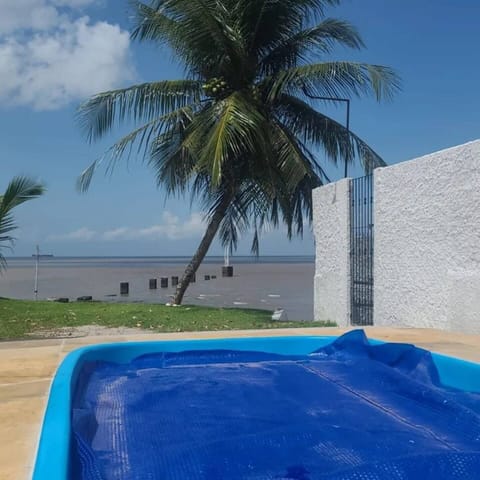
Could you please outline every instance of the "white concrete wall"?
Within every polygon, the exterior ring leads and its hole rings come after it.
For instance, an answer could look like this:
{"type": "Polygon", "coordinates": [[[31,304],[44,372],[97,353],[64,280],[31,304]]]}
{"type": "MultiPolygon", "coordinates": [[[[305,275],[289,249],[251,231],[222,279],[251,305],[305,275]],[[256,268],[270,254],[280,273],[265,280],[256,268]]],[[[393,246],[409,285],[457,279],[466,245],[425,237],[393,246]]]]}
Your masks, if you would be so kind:
{"type": "Polygon", "coordinates": [[[313,201],[314,229],[316,252],[316,263],[314,285],[314,320],[333,320],[340,326],[346,326],[350,324],[350,288],[349,284],[350,272],[349,256],[350,250],[349,211],[350,181],[347,179],[315,189],[313,193],[313,201]]]}
{"type": "Polygon", "coordinates": [[[374,212],[375,232],[374,255],[374,325],[384,325],[435,328],[480,334],[480,140],[470,143],[396,165],[375,170],[374,184],[375,192],[374,212]]]}

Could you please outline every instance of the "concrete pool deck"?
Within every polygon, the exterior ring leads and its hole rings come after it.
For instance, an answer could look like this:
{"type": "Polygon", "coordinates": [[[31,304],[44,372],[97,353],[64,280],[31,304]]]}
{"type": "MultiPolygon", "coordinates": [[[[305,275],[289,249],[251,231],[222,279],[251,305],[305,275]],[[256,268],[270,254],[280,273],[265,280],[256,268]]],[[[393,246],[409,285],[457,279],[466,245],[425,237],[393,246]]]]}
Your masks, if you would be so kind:
{"type": "MultiPolygon", "coordinates": [[[[102,343],[188,339],[310,335],[341,335],[352,328],[300,328],[289,329],[238,331],[194,332],[163,334],[144,334],[109,336],[98,336],[61,339],[16,341],[0,343],[0,445],[0,480],[25,480],[31,477],[41,425],[52,379],[59,364],[68,353],[83,346],[102,343]]],[[[429,329],[403,329],[368,327],[364,329],[369,337],[387,341],[414,343],[418,346],[433,351],[480,363],[480,335],[468,335],[429,329]]]]}

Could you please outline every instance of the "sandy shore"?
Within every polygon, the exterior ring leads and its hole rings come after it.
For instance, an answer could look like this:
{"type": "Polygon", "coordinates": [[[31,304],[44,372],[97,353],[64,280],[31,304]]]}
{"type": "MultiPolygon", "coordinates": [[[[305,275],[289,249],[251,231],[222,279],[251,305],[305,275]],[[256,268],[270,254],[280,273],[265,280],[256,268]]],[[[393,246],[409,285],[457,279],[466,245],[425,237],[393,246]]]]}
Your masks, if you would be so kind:
{"type": "MultiPolygon", "coordinates": [[[[313,320],[313,285],[314,263],[242,263],[234,266],[234,278],[221,278],[221,264],[203,264],[197,273],[197,280],[190,287],[183,303],[214,306],[267,309],[272,311],[277,308],[284,308],[290,320],[313,320]],[[217,276],[209,281],[204,280],[204,275],[217,276]]],[[[80,263],[62,266],[54,264],[41,265],[39,275],[39,299],[45,299],[51,297],[67,297],[73,300],[80,296],[91,295],[95,300],[108,301],[164,303],[170,302],[174,289],[171,285],[171,276],[182,276],[184,265],[179,264],[116,266],[109,265],[93,266],[80,263]],[[160,288],[160,277],[169,277],[169,288],[153,290],[149,290],[148,285],[149,278],[157,278],[160,288]],[[130,282],[130,292],[128,296],[120,296],[119,291],[120,282],[130,282]]],[[[33,261],[17,265],[11,261],[9,268],[0,279],[0,296],[24,299],[33,299],[33,261]]]]}

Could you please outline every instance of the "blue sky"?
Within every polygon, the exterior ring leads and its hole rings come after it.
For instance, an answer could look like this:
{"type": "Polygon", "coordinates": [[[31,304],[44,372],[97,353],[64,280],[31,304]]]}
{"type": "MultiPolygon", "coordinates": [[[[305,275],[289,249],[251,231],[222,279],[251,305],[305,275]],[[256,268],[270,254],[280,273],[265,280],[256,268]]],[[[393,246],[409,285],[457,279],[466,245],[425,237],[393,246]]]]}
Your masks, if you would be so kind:
{"type": "MultiPolygon", "coordinates": [[[[38,242],[44,251],[59,255],[191,255],[202,234],[201,209],[182,198],[165,200],[164,192],[158,190],[147,167],[132,160],[128,166],[121,163],[111,176],[97,175],[88,194],[80,196],[75,189],[75,180],[84,167],[100,155],[120,132],[98,144],[87,145],[75,121],[75,109],[81,101],[95,92],[146,80],[181,77],[183,69],[174,63],[169,53],[154,46],[129,42],[127,1],[121,0],[0,0],[0,189],[16,174],[29,174],[45,182],[49,191],[45,197],[20,207],[16,217],[21,228],[17,232],[16,255],[30,255],[38,242]]],[[[480,137],[480,93],[478,87],[480,68],[478,59],[480,4],[477,0],[406,0],[399,2],[380,0],[345,0],[341,6],[329,11],[330,16],[348,19],[358,27],[368,47],[362,52],[338,51],[337,59],[360,60],[394,67],[402,77],[403,91],[391,103],[377,104],[370,100],[353,100],[351,128],[371,145],[390,163],[396,163],[480,137]]],[[[264,234],[261,254],[313,254],[313,240],[309,232],[303,240],[287,241],[281,230],[264,234]]],[[[237,253],[248,254],[251,240],[245,236],[237,253]]],[[[332,113],[339,119],[345,118],[341,107],[332,113]]],[[[341,170],[329,170],[334,178],[342,177],[341,170]]],[[[210,253],[221,254],[221,248],[216,243],[210,253]]],[[[362,172],[357,168],[352,173],[357,176],[362,172]]]]}

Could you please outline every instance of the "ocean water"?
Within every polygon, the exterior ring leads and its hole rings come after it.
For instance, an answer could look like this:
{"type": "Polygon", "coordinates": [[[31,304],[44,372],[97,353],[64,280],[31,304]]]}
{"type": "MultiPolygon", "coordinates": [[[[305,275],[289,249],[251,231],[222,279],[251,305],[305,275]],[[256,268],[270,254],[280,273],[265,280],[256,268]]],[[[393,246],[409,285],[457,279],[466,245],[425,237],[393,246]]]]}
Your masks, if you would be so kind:
{"type": "MultiPolygon", "coordinates": [[[[59,267],[63,268],[70,267],[106,267],[110,268],[121,267],[134,267],[172,265],[187,265],[192,258],[188,256],[140,256],[126,257],[122,256],[102,257],[53,257],[42,257],[40,260],[41,264],[47,267],[59,267]]],[[[235,256],[231,258],[231,263],[240,264],[293,264],[314,263],[314,256],[235,256]]],[[[11,257],[7,259],[9,267],[16,268],[30,268],[35,261],[34,257],[11,257]]],[[[224,256],[208,256],[203,260],[203,265],[219,264],[224,265],[224,256]]]]}
{"type": "MultiPolygon", "coordinates": [[[[234,278],[221,278],[221,268],[224,263],[223,257],[206,257],[198,271],[196,282],[190,285],[184,300],[184,304],[266,309],[272,311],[278,308],[283,308],[291,320],[311,320],[313,316],[313,290],[314,256],[288,256],[232,257],[230,263],[234,268],[234,278]],[[204,279],[205,274],[217,277],[208,281],[204,279]]],[[[38,292],[39,298],[68,297],[73,300],[82,295],[92,295],[96,301],[164,303],[170,301],[175,289],[171,284],[171,276],[181,276],[190,257],[174,257],[57,257],[41,258],[39,263],[38,292]],[[129,282],[130,291],[128,296],[120,295],[119,288],[120,282],[129,282]],[[150,278],[158,278],[158,290],[149,290],[148,284],[150,278]],[[160,288],[160,277],[169,277],[169,288],[160,288]]],[[[0,296],[27,299],[33,299],[35,259],[31,257],[8,258],[8,269],[0,278],[0,296]]]]}

